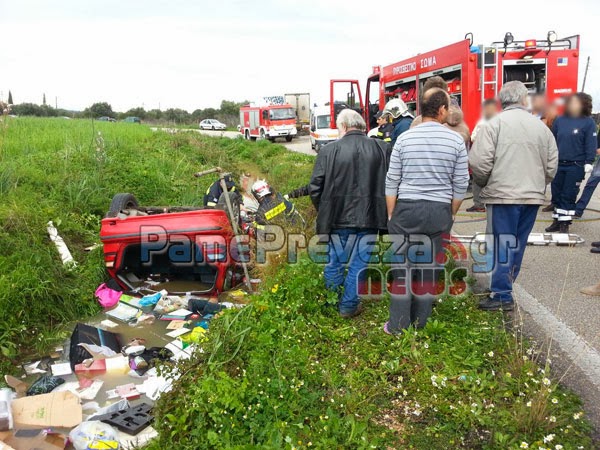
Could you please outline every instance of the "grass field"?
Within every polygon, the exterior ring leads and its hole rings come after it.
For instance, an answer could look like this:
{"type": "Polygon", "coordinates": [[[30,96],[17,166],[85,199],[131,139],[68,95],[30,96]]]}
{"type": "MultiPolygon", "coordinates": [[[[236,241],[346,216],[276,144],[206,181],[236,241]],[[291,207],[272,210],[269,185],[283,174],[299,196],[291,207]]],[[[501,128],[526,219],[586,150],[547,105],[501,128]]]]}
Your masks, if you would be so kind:
{"type": "Polygon", "coordinates": [[[249,170],[267,176],[275,186],[287,189],[306,183],[310,174],[310,157],[286,152],[283,147],[262,143],[250,143],[242,140],[212,139],[188,133],[174,135],[153,132],[147,127],[134,124],[93,122],[84,120],[9,118],[0,127],[0,307],[0,349],[3,356],[0,369],[9,370],[13,358],[40,351],[48,346],[48,339],[61,338],[60,325],[98,311],[93,296],[96,287],[105,277],[100,249],[88,254],[83,249],[98,241],[99,222],[105,213],[113,195],[118,192],[133,192],[143,204],[166,205],[200,205],[206,188],[214,180],[193,178],[193,172],[217,165],[238,173],[249,170]],[[55,248],[47,237],[46,223],[52,219],[80,265],[75,271],[66,270],[61,263],[55,248]]]}
{"type": "MultiPolygon", "coordinates": [[[[387,307],[385,301],[368,301],[365,314],[354,321],[341,321],[331,306],[336,300],[324,289],[320,267],[304,258],[299,264],[279,266],[266,281],[265,289],[245,309],[228,312],[213,322],[203,352],[178,369],[183,373],[174,390],[160,400],[155,424],[161,435],[150,447],[155,449],[250,448],[309,448],[330,449],[403,448],[426,449],[449,448],[484,449],[593,449],[579,400],[554,383],[547,368],[538,366],[520,337],[506,331],[502,314],[486,314],[476,310],[474,297],[445,297],[437,305],[432,322],[424,329],[393,338],[381,333],[387,307]]],[[[218,165],[238,173],[249,171],[266,177],[283,192],[307,182],[312,166],[311,157],[286,151],[282,146],[264,142],[207,138],[194,133],[154,133],[144,126],[74,120],[17,118],[0,124],[0,325],[1,373],[16,371],[16,362],[29,354],[41,353],[67,332],[62,325],[98,311],[92,292],[105,277],[100,249],[87,254],[83,248],[98,241],[99,222],[115,192],[132,192],[145,204],[199,204],[210,179],[193,179],[193,172],[218,165]],[[47,220],[53,220],[77,259],[78,267],[71,272],[64,267],[46,233],[47,220]]],[[[298,206],[310,211],[306,198],[298,206]]]]}

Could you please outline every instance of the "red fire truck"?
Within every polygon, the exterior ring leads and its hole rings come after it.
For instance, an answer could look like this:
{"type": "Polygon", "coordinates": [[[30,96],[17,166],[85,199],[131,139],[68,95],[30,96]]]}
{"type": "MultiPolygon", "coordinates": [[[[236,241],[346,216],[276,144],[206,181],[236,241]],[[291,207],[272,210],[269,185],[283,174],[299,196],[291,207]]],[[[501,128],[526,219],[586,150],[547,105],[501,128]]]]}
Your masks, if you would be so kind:
{"type": "Polygon", "coordinates": [[[240,108],[240,125],[239,130],[245,139],[254,140],[258,138],[274,141],[277,137],[283,137],[288,143],[297,135],[296,120],[296,114],[292,105],[283,103],[277,104],[270,104],[266,102],[262,105],[248,105],[240,108]]]}
{"type": "Polygon", "coordinates": [[[473,45],[473,35],[469,32],[462,41],[383,67],[376,65],[367,80],[364,105],[358,80],[330,80],[330,106],[333,125],[341,106],[352,108],[363,113],[369,128],[376,126],[373,116],[392,98],[401,98],[415,114],[419,113],[418,101],[424,82],[432,76],[440,76],[447,81],[449,93],[458,101],[465,115],[465,121],[472,130],[481,116],[481,105],[483,100],[496,97],[504,82],[516,80],[522,81],[532,93],[545,93],[550,102],[577,91],[580,37],[576,36],[558,39],[556,33],[551,31],[544,40],[529,39],[524,41],[516,41],[511,33],[506,33],[503,41],[495,42],[488,46],[473,45]]]}

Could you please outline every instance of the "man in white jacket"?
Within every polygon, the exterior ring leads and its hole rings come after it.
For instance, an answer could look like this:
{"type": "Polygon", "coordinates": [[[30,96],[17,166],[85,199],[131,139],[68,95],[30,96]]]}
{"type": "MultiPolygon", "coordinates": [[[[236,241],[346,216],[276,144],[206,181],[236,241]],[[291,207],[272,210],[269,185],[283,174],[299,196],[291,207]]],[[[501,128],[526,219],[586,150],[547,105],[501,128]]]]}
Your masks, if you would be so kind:
{"type": "Polygon", "coordinates": [[[547,184],[551,182],[557,172],[558,152],[554,137],[546,125],[527,111],[528,91],[522,82],[514,81],[505,84],[500,92],[499,97],[503,111],[480,128],[470,153],[469,159],[474,181],[482,187],[481,198],[487,207],[487,219],[488,231],[493,237],[494,264],[491,275],[491,295],[480,303],[480,308],[486,310],[512,310],[514,306],[512,291],[514,282],[519,274],[529,234],[533,228],[539,207],[544,203],[547,184]]]}

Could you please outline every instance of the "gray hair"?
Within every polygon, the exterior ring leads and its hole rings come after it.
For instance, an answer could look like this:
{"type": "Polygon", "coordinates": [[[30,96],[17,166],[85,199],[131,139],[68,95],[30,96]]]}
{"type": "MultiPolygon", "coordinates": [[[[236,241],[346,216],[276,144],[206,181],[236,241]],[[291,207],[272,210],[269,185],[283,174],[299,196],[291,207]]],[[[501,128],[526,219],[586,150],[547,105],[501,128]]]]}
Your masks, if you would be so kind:
{"type": "Polygon", "coordinates": [[[502,108],[504,109],[509,106],[518,104],[521,105],[525,104],[529,94],[527,88],[522,82],[518,81],[511,81],[504,84],[499,94],[499,98],[502,108]]]}
{"type": "Polygon", "coordinates": [[[338,128],[355,129],[362,131],[366,131],[366,124],[364,120],[361,115],[357,112],[351,109],[346,108],[341,111],[338,115],[336,120],[336,124],[338,128]]]}

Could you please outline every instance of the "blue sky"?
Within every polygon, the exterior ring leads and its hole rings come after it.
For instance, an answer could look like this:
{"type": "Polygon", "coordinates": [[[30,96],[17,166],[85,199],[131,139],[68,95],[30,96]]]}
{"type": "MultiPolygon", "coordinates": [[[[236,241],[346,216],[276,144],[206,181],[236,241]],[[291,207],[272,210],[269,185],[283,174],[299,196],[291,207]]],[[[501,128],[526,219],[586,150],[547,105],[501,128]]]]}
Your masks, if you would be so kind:
{"type": "Polygon", "coordinates": [[[57,97],[59,107],[81,109],[96,101],[109,101],[117,111],[135,106],[192,109],[218,105],[222,99],[241,100],[293,92],[310,92],[314,102],[326,101],[329,79],[335,77],[366,79],[373,65],[385,65],[459,40],[469,31],[474,32],[476,44],[501,40],[506,31],[511,31],[517,39],[543,38],[551,28],[561,36],[582,34],[582,71],[587,55],[593,57],[587,91],[596,97],[600,108],[600,2],[589,0],[558,1],[551,0],[520,9],[497,1],[493,15],[481,2],[456,0],[452,2],[427,1],[427,17],[421,17],[405,2],[364,2],[352,0],[306,1],[270,1],[110,0],[0,0],[0,28],[5,36],[0,47],[0,94],[5,98],[10,88],[16,102],[41,102],[43,92],[52,104],[57,97]]]}

